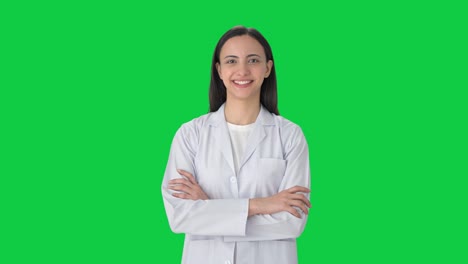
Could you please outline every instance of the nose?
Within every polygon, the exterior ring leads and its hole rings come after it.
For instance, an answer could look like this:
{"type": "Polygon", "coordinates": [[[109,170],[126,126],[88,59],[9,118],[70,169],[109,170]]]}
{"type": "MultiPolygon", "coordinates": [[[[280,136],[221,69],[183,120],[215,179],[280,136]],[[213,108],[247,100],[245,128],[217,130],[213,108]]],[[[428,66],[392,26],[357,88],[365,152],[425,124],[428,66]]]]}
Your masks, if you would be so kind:
{"type": "Polygon", "coordinates": [[[239,63],[238,65],[238,69],[237,73],[241,76],[245,76],[250,74],[250,71],[248,63],[244,62],[246,63],[239,63]]]}

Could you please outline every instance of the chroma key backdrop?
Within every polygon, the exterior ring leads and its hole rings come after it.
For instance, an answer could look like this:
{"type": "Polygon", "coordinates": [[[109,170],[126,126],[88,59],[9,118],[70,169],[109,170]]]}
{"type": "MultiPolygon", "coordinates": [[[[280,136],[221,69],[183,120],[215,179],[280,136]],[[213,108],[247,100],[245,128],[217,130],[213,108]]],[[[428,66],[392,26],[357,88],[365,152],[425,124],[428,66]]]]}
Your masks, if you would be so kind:
{"type": "Polygon", "coordinates": [[[1,64],[0,81],[0,207],[0,263],[11,264],[123,263],[127,264],[180,263],[184,236],[172,233],[167,222],[160,189],[172,138],[180,125],[208,112],[208,91],[211,57],[219,37],[235,24],[254,27],[264,34],[272,46],[278,79],[279,108],[281,115],[300,125],[309,143],[312,178],[312,207],[304,233],[297,239],[299,263],[333,264],[350,263],[467,263],[467,124],[467,74],[466,7],[457,1],[292,1],[239,1],[32,1],[0,4],[1,64]]]}

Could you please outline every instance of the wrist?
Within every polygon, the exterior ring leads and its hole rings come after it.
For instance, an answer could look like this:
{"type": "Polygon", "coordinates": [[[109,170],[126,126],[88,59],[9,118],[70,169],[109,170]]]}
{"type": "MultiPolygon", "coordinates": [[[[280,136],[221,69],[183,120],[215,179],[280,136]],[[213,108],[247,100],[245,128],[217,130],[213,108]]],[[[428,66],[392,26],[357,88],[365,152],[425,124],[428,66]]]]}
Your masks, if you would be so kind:
{"type": "Polygon", "coordinates": [[[257,202],[255,198],[251,198],[253,199],[249,199],[249,216],[252,216],[257,214],[257,202]]]}
{"type": "Polygon", "coordinates": [[[259,198],[251,198],[253,199],[249,199],[249,205],[248,216],[252,216],[255,215],[260,214],[259,198]]]}

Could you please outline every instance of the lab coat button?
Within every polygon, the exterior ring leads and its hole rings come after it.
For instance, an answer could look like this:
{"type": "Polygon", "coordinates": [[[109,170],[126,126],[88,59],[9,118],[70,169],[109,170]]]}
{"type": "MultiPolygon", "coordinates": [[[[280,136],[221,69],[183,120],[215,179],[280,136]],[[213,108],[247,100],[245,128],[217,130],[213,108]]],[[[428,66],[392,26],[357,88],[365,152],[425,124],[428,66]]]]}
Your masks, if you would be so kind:
{"type": "Polygon", "coordinates": [[[237,181],[235,177],[231,177],[230,179],[231,183],[236,183],[236,181],[237,181]]]}

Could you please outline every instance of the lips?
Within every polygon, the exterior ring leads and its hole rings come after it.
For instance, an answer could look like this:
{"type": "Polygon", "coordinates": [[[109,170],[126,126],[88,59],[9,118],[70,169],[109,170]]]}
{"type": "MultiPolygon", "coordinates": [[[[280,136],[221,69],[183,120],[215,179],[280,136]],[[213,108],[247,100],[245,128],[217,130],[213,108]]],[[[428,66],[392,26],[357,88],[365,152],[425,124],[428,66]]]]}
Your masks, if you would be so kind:
{"type": "Polygon", "coordinates": [[[248,84],[252,82],[251,80],[247,80],[243,81],[234,81],[234,83],[241,85],[243,85],[248,84]]]}

